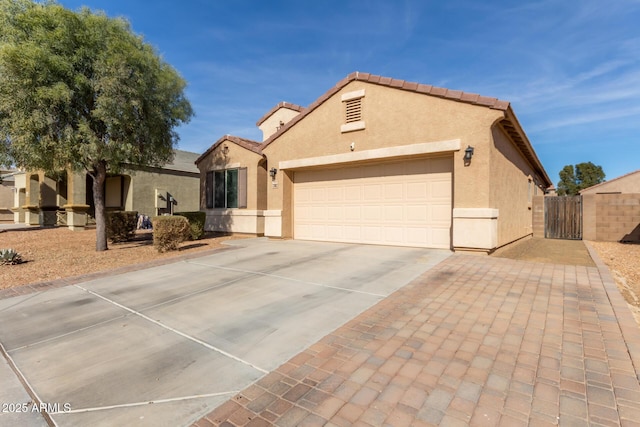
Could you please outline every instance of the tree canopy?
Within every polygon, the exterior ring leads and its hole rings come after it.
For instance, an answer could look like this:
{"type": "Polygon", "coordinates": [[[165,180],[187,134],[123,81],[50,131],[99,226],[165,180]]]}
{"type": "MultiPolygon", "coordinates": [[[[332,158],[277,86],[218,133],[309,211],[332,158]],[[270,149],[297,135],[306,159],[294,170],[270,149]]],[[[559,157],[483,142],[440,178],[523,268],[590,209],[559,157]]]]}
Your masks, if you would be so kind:
{"type": "Polygon", "coordinates": [[[160,166],[171,161],[178,138],[175,128],[191,118],[193,111],[184,94],[186,83],[177,72],[158,55],[154,48],[133,32],[128,22],[122,18],[109,18],[103,13],[84,8],[76,13],[53,2],[39,3],[29,0],[0,0],[0,163],[11,162],[20,167],[50,171],[70,170],[87,172],[93,179],[97,229],[97,250],[106,249],[106,231],[104,227],[104,181],[107,173],[118,173],[125,164],[160,166]]]}
{"type": "Polygon", "coordinates": [[[596,165],[591,162],[584,162],[575,165],[575,170],[573,165],[566,165],[559,173],[560,179],[557,190],[559,195],[577,195],[582,190],[605,181],[605,174],[601,166],[596,165]]]}

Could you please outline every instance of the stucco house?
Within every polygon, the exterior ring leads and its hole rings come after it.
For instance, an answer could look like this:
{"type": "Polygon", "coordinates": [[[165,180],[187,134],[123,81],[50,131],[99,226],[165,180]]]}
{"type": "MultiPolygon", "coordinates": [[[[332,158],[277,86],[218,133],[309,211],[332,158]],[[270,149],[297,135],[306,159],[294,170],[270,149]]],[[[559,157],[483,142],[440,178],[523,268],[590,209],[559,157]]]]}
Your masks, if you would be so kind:
{"type": "Polygon", "coordinates": [[[533,233],[531,203],[534,195],[541,194],[552,184],[508,102],[473,94],[358,72],[343,79],[306,108],[290,103],[279,103],[256,123],[263,132],[262,143],[231,136],[223,136],[196,161],[201,177],[201,209],[207,212],[207,229],[263,235],[267,237],[435,248],[487,252],[533,233]]]}
{"type": "Polygon", "coordinates": [[[633,193],[640,194],[640,169],[615,178],[589,187],[580,191],[580,195],[601,194],[626,194],[633,193]]]}
{"type": "MultiPolygon", "coordinates": [[[[151,216],[178,211],[199,211],[199,172],[194,163],[199,154],[176,150],[174,160],[162,167],[146,167],[135,165],[128,165],[125,173],[108,176],[105,183],[105,205],[107,210],[119,210],[136,211],[140,214],[151,216]]],[[[64,173],[57,176],[49,176],[42,172],[23,172],[15,176],[14,222],[34,225],[49,226],[57,224],[67,226],[71,229],[83,229],[91,220],[94,215],[92,184],[92,178],[86,174],[76,173],[64,173]]]]}

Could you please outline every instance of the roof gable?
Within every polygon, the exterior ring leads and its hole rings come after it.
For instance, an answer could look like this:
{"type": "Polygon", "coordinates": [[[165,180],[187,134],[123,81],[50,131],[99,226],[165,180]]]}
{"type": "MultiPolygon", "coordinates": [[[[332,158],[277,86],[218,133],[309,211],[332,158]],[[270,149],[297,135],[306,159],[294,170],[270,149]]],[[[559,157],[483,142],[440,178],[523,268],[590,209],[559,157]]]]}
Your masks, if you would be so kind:
{"type": "Polygon", "coordinates": [[[286,102],[282,101],[269,110],[269,111],[256,122],[256,126],[259,126],[277,111],[284,108],[298,112],[302,112],[305,108],[299,105],[286,102]]]}
{"type": "MultiPolygon", "coordinates": [[[[461,91],[454,90],[397,79],[375,75],[369,73],[353,72],[343,79],[317,99],[305,109],[302,109],[300,114],[291,120],[265,141],[262,145],[263,148],[267,146],[305,117],[350,83],[354,81],[360,81],[393,88],[406,91],[418,93],[490,108],[505,111],[509,108],[510,102],[461,91]]],[[[267,117],[277,110],[271,110],[267,117]]]]}
{"type": "Polygon", "coordinates": [[[233,143],[243,148],[262,156],[261,143],[251,140],[235,136],[229,135],[225,135],[217,140],[214,144],[195,160],[196,165],[200,162],[220,145],[226,141],[233,143]]]}

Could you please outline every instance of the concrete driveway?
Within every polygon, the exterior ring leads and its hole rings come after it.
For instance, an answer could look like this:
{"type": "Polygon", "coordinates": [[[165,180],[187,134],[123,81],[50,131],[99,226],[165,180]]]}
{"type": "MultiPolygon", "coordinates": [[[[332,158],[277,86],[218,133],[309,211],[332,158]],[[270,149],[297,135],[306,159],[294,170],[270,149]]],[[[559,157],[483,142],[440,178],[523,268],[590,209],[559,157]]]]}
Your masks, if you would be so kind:
{"type": "Polygon", "coordinates": [[[400,288],[450,255],[447,251],[294,241],[270,241],[263,238],[231,241],[231,248],[215,254],[38,293],[0,300],[0,340],[4,357],[0,366],[0,403],[15,404],[0,409],[0,425],[47,425],[44,417],[33,409],[28,393],[44,405],[49,422],[62,426],[139,425],[188,425],[349,320],[400,288]]]}

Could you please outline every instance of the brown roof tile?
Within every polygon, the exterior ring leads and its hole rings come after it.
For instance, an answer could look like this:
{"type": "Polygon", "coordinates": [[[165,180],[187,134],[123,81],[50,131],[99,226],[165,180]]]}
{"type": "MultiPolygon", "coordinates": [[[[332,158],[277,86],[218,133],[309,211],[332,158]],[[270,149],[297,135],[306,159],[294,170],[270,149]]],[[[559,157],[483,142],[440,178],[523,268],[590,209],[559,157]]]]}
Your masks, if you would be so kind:
{"type": "Polygon", "coordinates": [[[447,92],[447,88],[435,87],[432,86],[430,93],[432,95],[443,97],[445,97],[445,96],[447,92]]]}

